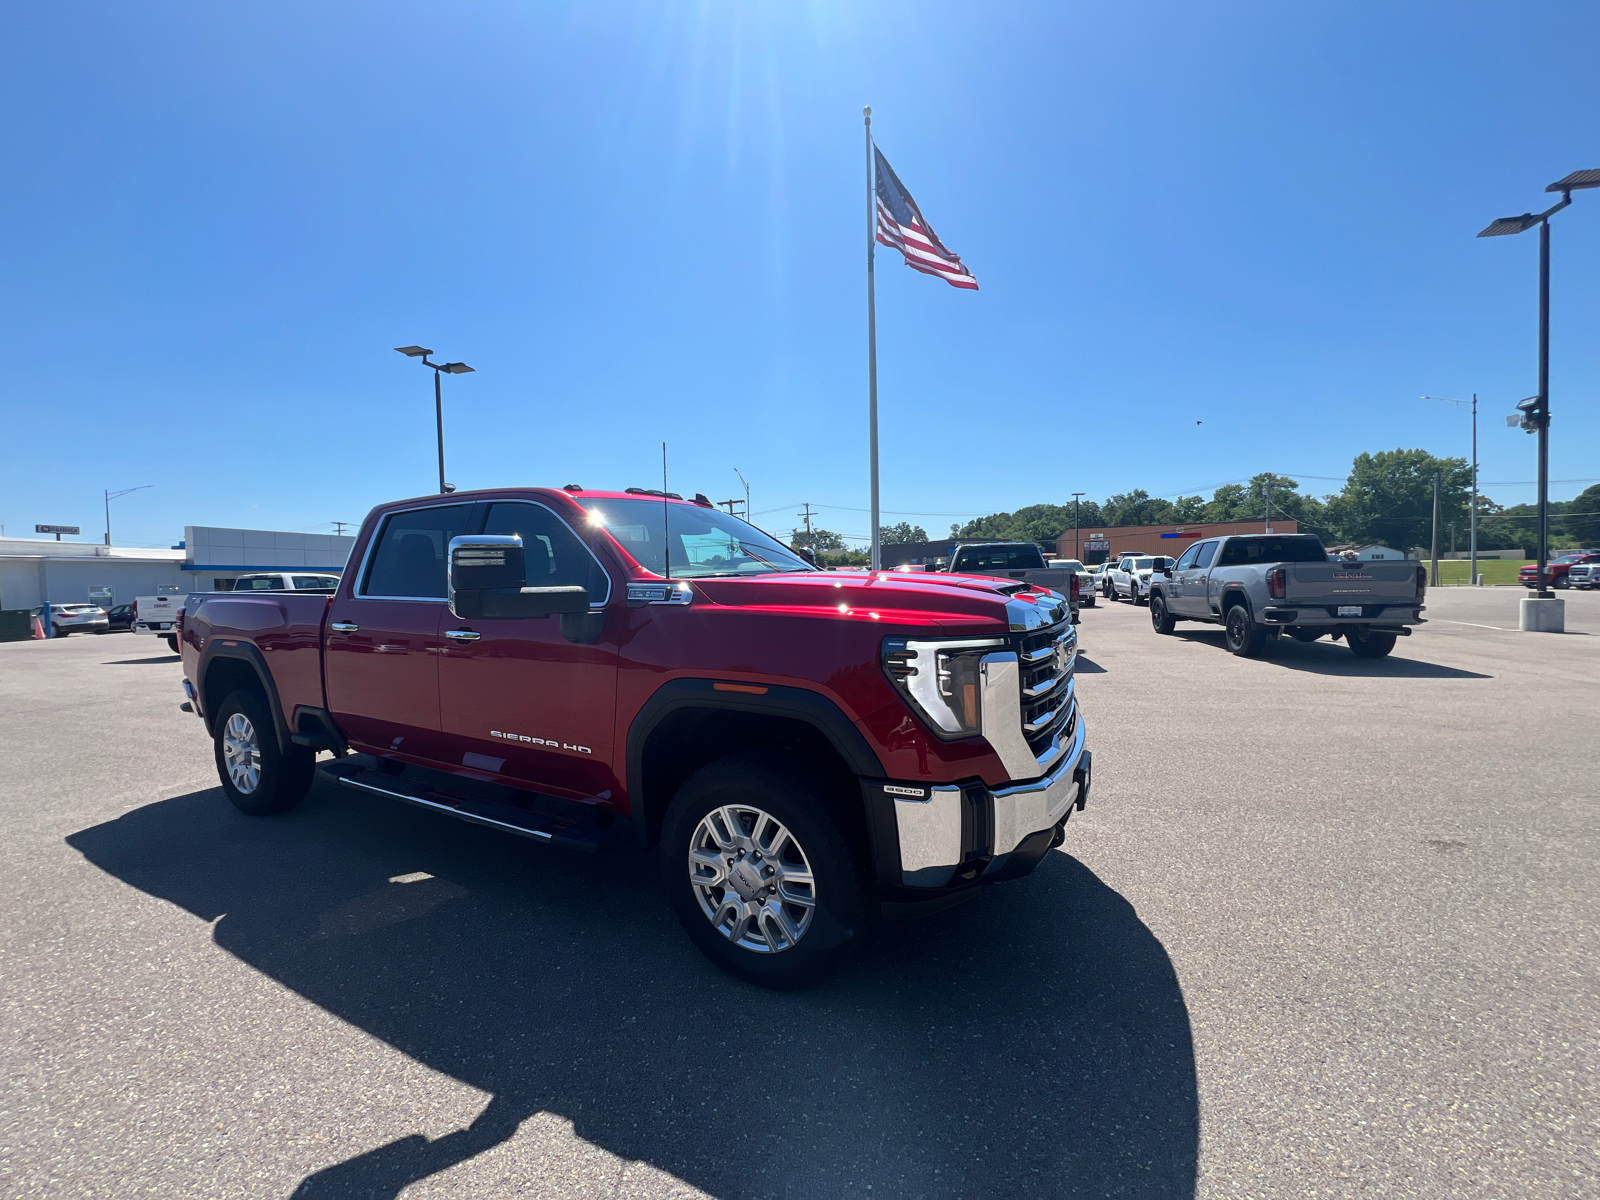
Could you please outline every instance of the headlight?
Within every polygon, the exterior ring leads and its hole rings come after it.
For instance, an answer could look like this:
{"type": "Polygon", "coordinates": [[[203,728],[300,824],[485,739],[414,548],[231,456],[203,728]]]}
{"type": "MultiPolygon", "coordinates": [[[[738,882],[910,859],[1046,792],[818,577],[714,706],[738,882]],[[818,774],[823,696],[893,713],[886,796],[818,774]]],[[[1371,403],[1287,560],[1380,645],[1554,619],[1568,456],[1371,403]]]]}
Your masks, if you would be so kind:
{"type": "Polygon", "coordinates": [[[883,643],[883,669],[893,684],[942,740],[956,740],[977,735],[981,727],[981,695],[980,664],[984,655],[1006,646],[1001,639],[913,639],[889,638],[883,643]]]}

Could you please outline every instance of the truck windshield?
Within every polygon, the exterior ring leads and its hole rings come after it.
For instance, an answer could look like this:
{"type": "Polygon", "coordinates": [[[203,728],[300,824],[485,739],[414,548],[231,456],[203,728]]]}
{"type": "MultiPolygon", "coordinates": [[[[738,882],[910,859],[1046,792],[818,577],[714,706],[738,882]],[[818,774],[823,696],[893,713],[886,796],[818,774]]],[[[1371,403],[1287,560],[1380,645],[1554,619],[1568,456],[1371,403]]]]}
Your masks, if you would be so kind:
{"type": "Polygon", "coordinates": [[[1030,544],[996,545],[963,546],[957,552],[951,568],[954,573],[984,573],[993,571],[1043,569],[1045,565],[1042,552],[1038,546],[1030,544]]]}
{"type": "Polygon", "coordinates": [[[749,523],[725,513],[682,503],[628,498],[591,501],[585,506],[591,523],[604,528],[643,568],[662,576],[667,570],[670,551],[670,572],[673,578],[696,578],[815,570],[792,550],[749,523]]]}
{"type": "Polygon", "coordinates": [[[1313,536],[1291,536],[1277,537],[1261,536],[1230,537],[1224,545],[1220,565],[1233,565],[1271,562],[1308,563],[1328,561],[1326,551],[1319,539],[1313,536]]]}

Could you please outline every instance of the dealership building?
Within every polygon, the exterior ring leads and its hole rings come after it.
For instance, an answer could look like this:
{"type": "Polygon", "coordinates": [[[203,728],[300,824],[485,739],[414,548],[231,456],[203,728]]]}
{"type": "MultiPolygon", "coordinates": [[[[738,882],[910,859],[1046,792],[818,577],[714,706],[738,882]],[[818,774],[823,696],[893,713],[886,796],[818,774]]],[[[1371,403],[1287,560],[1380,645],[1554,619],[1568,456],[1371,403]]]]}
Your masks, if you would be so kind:
{"type": "Polygon", "coordinates": [[[229,590],[241,574],[265,571],[341,573],[354,543],[354,537],[215,527],[186,527],[183,543],[168,549],[133,548],[39,538],[0,538],[0,610],[32,609],[43,603],[92,603],[108,608],[130,602],[139,596],[229,590]]]}

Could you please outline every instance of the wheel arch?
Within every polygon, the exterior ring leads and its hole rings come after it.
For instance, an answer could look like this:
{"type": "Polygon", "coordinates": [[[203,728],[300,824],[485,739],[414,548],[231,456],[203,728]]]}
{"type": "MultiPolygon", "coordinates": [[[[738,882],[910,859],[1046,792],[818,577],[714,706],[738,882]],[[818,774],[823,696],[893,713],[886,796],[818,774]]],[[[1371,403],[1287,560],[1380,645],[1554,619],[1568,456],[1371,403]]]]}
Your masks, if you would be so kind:
{"type": "Polygon", "coordinates": [[[222,645],[219,639],[209,639],[197,669],[202,716],[208,734],[215,735],[215,714],[226,697],[235,690],[248,689],[259,692],[267,704],[272,717],[279,750],[286,753],[290,745],[290,733],[276,688],[260,650],[247,642],[232,646],[222,645]]]}
{"type": "MultiPolygon", "coordinates": [[[[663,816],[679,786],[697,769],[736,750],[765,746],[800,751],[811,769],[850,784],[845,794],[853,801],[860,799],[859,778],[881,776],[884,772],[880,759],[856,726],[831,699],[806,689],[769,685],[764,693],[718,691],[712,679],[678,679],[663,685],[641,708],[629,726],[626,743],[626,776],[631,818],[644,846],[658,841],[663,816]]],[[[866,818],[853,807],[847,815],[852,821],[866,818]]]]}

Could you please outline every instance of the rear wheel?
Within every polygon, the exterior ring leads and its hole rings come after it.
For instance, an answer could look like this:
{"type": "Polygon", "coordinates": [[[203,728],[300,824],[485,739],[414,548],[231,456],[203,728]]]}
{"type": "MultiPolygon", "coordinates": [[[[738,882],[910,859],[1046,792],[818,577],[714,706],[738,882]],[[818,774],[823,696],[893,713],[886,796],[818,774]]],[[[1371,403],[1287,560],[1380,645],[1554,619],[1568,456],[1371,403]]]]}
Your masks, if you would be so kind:
{"type": "Polygon", "coordinates": [[[1175,628],[1175,619],[1169,613],[1164,597],[1157,593],[1150,596],[1149,603],[1150,615],[1153,629],[1157,634],[1168,635],[1172,634],[1175,628]]]}
{"type": "Polygon", "coordinates": [[[1265,643],[1265,631],[1255,626],[1244,604],[1236,604],[1228,610],[1225,619],[1225,642],[1231,653],[1243,657],[1252,657],[1260,654],[1265,643]]]}
{"type": "Polygon", "coordinates": [[[859,854],[830,809],[826,788],[782,756],[753,751],[733,754],[701,769],[683,784],[664,818],[660,847],[660,867],[670,903],[689,937],[718,967],[747,982],[787,991],[811,986],[829,974],[858,937],[867,912],[859,854]]]}
{"type": "Polygon", "coordinates": [[[1387,656],[1393,649],[1397,639],[1395,633],[1352,631],[1347,632],[1347,642],[1351,651],[1358,657],[1369,659],[1377,659],[1387,656]]]}
{"type": "Polygon", "coordinates": [[[288,753],[279,750],[270,711],[259,693],[242,690],[229,694],[217,711],[214,740],[216,763],[223,790],[235,807],[249,815],[269,815],[293,809],[308,792],[315,773],[315,752],[293,745],[288,753]]]}
{"type": "Polygon", "coordinates": [[[172,653],[176,654],[180,653],[180,647],[177,637],[173,635],[169,635],[164,638],[172,653]]]}

